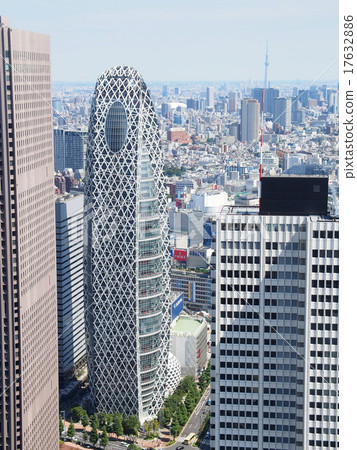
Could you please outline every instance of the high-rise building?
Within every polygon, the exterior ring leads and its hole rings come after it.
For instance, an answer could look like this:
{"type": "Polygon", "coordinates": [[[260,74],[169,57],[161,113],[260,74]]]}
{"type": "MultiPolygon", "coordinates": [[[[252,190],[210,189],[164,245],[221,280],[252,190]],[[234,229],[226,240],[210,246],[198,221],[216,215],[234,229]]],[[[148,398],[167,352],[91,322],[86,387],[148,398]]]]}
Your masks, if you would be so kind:
{"type": "Polygon", "coordinates": [[[198,110],[199,108],[199,100],[197,99],[193,99],[191,98],[186,100],[187,108],[188,109],[193,109],[198,110]]]}
{"type": "Polygon", "coordinates": [[[162,406],[168,357],[170,314],[169,283],[168,220],[163,172],[163,158],[159,143],[159,130],[157,118],[146,85],[141,76],[132,68],[120,65],[105,72],[98,79],[94,94],[88,136],[85,195],[86,232],[85,243],[85,285],[87,349],[87,357],[91,394],[95,408],[100,411],[138,415],[141,421],[154,416],[162,406]]]}
{"type": "Polygon", "coordinates": [[[260,112],[260,106],[258,101],[250,98],[242,99],[241,114],[241,142],[251,142],[259,138],[260,112]]]}
{"type": "Polygon", "coordinates": [[[301,103],[302,107],[308,108],[309,106],[309,101],[310,97],[309,94],[309,90],[305,90],[303,89],[298,91],[298,96],[299,100],[301,103]]]}
{"type": "Polygon", "coordinates": [[[59,195],[56,200],[55,207],[56,216],[57,272],[58,331],[58,344],[59,376],[62,383],[72,378],[77,370],[84,366],[86,353],[85,344],[84,311],[83,250],[83,194],[75,194],[59,195]]]}
{"type": "Polygon", "coordinates": [[[228,112],[231,113],[236,113],[238,109],[238,94],[235,92],[231,92],[229,93],[229,97],[228,112]]]}
{"type": "Polygon", "coordinates": [[[279,90],[275,88],[269,88],[265,89],[259,88],[254,88],[252,91],[252,98],[256,99],[257,100],[261,103],[262,103],[262,91],[264,91],[264,97],[263,112],[266,113],[273,114],[274,112],[274,102],[275,98],[279,97],[279,90]]]}
{"type": "Polygon", "coordinates": [[[332,90],[328,92],[328,111],[333,114],[337,114],[339,109],[338,107],[339,105],[339,95],[338,91],[332,90]]]}
{"type": "Polygon", "coordinates": [[[0,172],[1,269],[0,292],[0,388],[0,449],[26,449],[39,448],[39,439],[46,441],[46,448],[53,450],[58,448],[58,374],[57,349],[56,259],[53,172],[53,139],[52,124],[50,47],[49,36],[10,28],[8,19],[0,16],[0,147],[1,151],[0,172]]]}
{"type": "Polygon", "coordinates": [[[58,171],[62,172],[67,166],[66,167],[65,148],[65,130],[61,128],[55,128],[53,129],[54,139],[54,169],[57,173],[58,171]]]}
{"type": "Polygon", "coordinates": [[[209,107],[214,107],[214,88],[212,87],[207,87],[206,92],[206,106],[209,107]]]}
{"type": "Polygon", "coordinates": [[[293,97],[291,100],[291,122],[297,124],[302,123],[305,119],[305,110],[301,108],[301,104],[298,97],[293,97]]]}
{"type": "Polygon", "coordinates": [[[273,113],[274,124],[279,124],[286,129],[291,127],[291,121],[292,103],[291,98],[277,97],[274,101],[274,115],[273,113]]]}
{"type": "Polygon", "coordinates": [[[66,168],[72,168],[73,170],[84,169],[86,148],[87,132],[79,130],[67,130],[60,128],[54,128],[54,151],[55,163],[54,167],[55,171],[62,171],[66,168]]]}
{"type": "Polygon", "coordinates": [[[328,187],[327,177],[281,177],[281,180],[262,178],[262,213],[244,211],[234,207],[227,207],[216,220],[215,266],[212,275],[215,298],[212,305],[211,428],[211,449],[296,450],[338,447],[338,280],[339,274],[338,221],[326,215],[328,187]]]}
{"type": "Polygon", "coordinates": [[[65,147],[66,163],[65,168],[72,168],[74,172],[79,169],[84,169],[85,165],[86,143],[87,135],[87,131],[75,130],[65,130],[65,147]]]}

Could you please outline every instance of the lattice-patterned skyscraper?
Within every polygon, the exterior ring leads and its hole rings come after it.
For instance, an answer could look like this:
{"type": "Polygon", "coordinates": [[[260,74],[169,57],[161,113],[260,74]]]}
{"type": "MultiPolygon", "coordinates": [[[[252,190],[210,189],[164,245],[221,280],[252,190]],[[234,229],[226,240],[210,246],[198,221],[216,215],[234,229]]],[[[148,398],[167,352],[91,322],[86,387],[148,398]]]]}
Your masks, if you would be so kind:
{"type": "Polygon", "coordinates": [[[159,131],[157,119],[147,87],[142,78],[132,67],[120,66],[104,72],[97,81],[92,106],[89,129],[86,170],[85,206],[86,210],[85,266],[86,276],[85,289],[88,362],[90,385],[94,405],[98,411],[138,415],[141,421],[154,416],[162,406],[167,372],[170,323],[168,229],[165,189],[163,183],[163,160],[159,144],[159,131]]]}

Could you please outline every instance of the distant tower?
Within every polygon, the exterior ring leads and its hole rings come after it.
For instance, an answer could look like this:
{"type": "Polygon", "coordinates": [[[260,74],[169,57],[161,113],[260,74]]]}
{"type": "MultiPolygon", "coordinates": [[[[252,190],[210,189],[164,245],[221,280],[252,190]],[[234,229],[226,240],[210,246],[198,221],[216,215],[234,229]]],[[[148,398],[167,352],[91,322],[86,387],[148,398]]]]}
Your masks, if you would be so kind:
{"type": "Polygon", "coordinates": [[[230,92],[229,95],[229,102],[228,109],[229,113],[236,113],[238,109],[238,94],[235,92],[230,92]]]}
{"type": "Polygon", "coordinates": [[[273,112],[274,123],[278,123],[285,128],[291,128],[291,119],[292,103],[291,98],[278,97],[274,99],[274,114],[273,112]]]}
{"type": "Polygon", "coordinates": [[[241,142],[251,142],[259,138],[259,126],[260,122],[259,115],[260,107],[259,102],[255,99],[247,98],[242,99],[241,114],[241,142]]]}
{"type": "Polygon", "coordinates": [[[207,87],[206,94],[206,99],[208,108],[209,107],[213,107],[214,105],[214,88],[212,87],[207,87]]]}
{"type": "Polygon", "coordinates": [[[268,60],[268,41],[267,44],[266,51],[265,68],[265,75],[264,84],[264,88],[267,89],[268,85],[267,86],[268,70],[269,63],[268,60]]]}

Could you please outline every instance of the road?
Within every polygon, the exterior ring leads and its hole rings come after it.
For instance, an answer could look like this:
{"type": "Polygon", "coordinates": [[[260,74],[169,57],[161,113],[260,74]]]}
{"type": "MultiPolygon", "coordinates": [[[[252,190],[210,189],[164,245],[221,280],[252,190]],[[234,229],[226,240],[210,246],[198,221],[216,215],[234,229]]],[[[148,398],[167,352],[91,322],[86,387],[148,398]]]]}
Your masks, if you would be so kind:
{"type": "MultiPolygon", "coordinates": [[[[181,445],[188,434],[194,432],[192,433],[198,434],[201,427],[208,413],[210,408],[207,404],[207,402],[210,396],[210,388],[208,388],[198,404],[195,409],[186,425],[177,439],[175,444],[165,448],[172,449],[176,449],[177,446],[181,445]]],[[[208,442],[208,446],[206,446],[206,438],[204,441],[204,446],[200,447],[200,448],[208,450],[209,448],[209,439],[208,442]]],[[[185,445],[185,450],[189,449],[196,450],[197,448],[190,445],[185,445]]]]}
{"type": "MultiPolygon", "coordinates": [[[[74,437],[73,439],[79,442],[82,447],[87,448],[95,449],[100,448],[104,448],[100,446],[100,440],[98,440],[97,445],[98,446],[93,446],[88,440],[84,445],[81,443],[84,443],[82,432],[76,432],[74,437]]],[[[110,441],[108,445],[106,446],[106,450],[127,450],[127,445],[124,445],[122,442],[118,441],[110,441]]]]}
{"type": "MultiPolygon", "coordinates": [[[[188,434],[194,432],[192,433],[198,434],[201,427],[208,413],[210,408],[207,404],[207,402],[210,396],[210,388],[208,388],[200,400],[200,401],[193,412],[189,420],[182,431],[180,436],[177,438],[176,443],[168,447],[165,447],[165,449],[176,449],[177,446],[181,445],[188,434]]],[[[127,448],[122,442],[116,441],[110,441],[105,450],[126,450],[127,448]]],[[[209,450],[209,439],[207,435],[199,449],[204,450],[209,450]]],[[[82,432],[76,432],[74,439],[82,443],[83,439],[82,432]]],[[[197,450],[197,448],[190,445],[185,445],[185,450],[197,450]]],[[[89,446],[86,448],[96,448],[88,442],[84,447],[89,446]]],[[[99,440],[98,445],[99,447],[99,440]]]]}

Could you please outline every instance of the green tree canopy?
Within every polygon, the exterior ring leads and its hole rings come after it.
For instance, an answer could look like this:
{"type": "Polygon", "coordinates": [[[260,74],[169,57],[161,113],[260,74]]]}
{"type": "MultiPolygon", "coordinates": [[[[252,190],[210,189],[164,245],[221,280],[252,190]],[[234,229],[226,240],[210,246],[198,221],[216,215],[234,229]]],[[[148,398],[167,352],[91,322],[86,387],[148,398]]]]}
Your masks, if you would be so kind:
{"type": "Polygon", "coordinates": [[[59,415],[59,430],[60,436],[64,430],[64,426],[62,417],[63,416],[59,415]]]}
{"type": "Polygon", "coordinates": [[[71,408],[71,412],[72,416],[74,422],[79,422],[83,416],[86,412],[82,407],[78,406],[71,408]]]}
{"type": "Polygon", "coordinates": [[[97,428],[98,430],[99,426],[99,421],[98,417],[96,413],[94,413],[94,414],[90,416],[90,420],[91,426],[97,428]]]}
{"type": "Polygon", "coordinates": [[[83,440],[86,441],[88,440],[88,434],[86,430],[84,430],[82,434],[83,436],[83,440]]]}
{"type": "Polygon", "coordinates": [[[133,443],[132,443],[128,446],[128,450],[140,450],[142,449],[133,443]]]}
{"type": "Polygon", "coordinates": [[[156,419],[155,419],[152,421],[153,431],[158,431],[160,427],[160,424],[158,420],[156,419]]]}
{"type": "Polygon", "coordinates": [[[88,415],[86,411],[84,411],[84,413],[82,417],[81,418],[81,422],[84,428],[85,427],[89,425],[89,419],[88,415]]]}
{"type": "Polygon", "coordinates": [[[67,431],[67,435],[68,437],[73,438],[75,435],[75,430],[73,421],[71,418],[70,424],[67,431]]]}
{"type": "Polygon", "coordinates": [[[183,167],[177,167],[165,165],[164,168],[164,175],[169,176],[167,177],[179,176],[183,175],[186,171],[187,170],[183,167]]]}
{"type": "Polygon", "coordinates": [[[107,428],[112,425],[113,420],[113,416],[114,415],[101,412],[100,412],[96,415],[98,416],[99,424],[99,428],[102,429],[105,427],[107,428]]]}
{"type": "Polygon", "coordinates": [[[124,432],[122,422],[122,417],[119,413],[113,415],[113,423],[112,430],[114,434],[118,437],[122,435],[123,435],[124,432]]]}
{"type": "Polygon", "coordinates": [[[186,406],[182,403],[181,402],[177,411],[177,418],[180,425],[180,426],[184,426],[185,425],[187,421],[189,416],[187,410],[186,406]]]}
{"type": "Polygon", "coordinates": [[[179,423],[177,418],[175,416],[172,421],[171,427],[171,431],[172,435],[176,438],[180,433],[181,429],[181,427],[179,423]]]}
{"type": "Polygon", "coordinates": [[[105,448],[108,444],[109,443],[109,439],[106,427],[104,425],[103,430],[103,432],[102,432],[100,441],[101,445],[105,448]]]}
{"type": "Polygon", "coordinates": [[[94,446],[98,440],[98,432],[97,427],[92,425],[92,430],[90,434],[90,441],[94,446]]]}
{"type": "Polygon", "coordinates": [[[137,416],[133,415],[129,416],[124,416],[122,422],[123,427],[124,431],[124,434],[129,435],[136,435],[138,434],[138,430],[140,427],[140,422],[137,416]]]}

